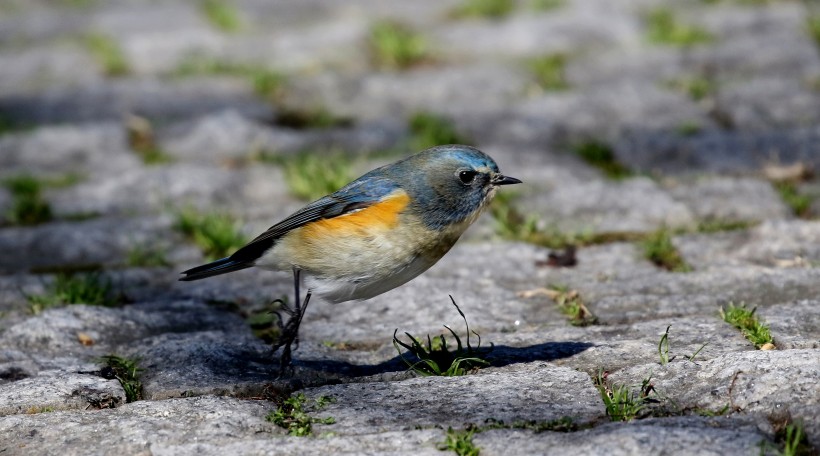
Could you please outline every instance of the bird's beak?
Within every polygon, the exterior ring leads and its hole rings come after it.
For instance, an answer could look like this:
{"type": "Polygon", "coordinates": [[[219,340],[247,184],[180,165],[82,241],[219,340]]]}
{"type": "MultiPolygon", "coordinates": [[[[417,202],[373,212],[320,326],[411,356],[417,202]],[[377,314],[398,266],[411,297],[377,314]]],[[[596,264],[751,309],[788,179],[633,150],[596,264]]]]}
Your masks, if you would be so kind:
{"type": "Polygon", "coordinates": [[[513,177],[505,176],[499,173],[492,176],[491,180],[491,184],[496,186],[505,185],[509,185],[522,183],[522,181],[513,177]]]}

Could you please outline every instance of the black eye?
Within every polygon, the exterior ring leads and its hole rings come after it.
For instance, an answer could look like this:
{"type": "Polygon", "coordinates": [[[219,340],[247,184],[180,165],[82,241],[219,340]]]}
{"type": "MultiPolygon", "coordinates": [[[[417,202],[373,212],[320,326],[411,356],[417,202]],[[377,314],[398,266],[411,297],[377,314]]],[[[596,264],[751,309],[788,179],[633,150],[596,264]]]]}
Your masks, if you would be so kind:
{"type": "Polygon", "coordinates": [[[470,170],[459,171],[458,176],[459,180],[464,184],[469,184],[473,182],[478,173],[476,171],[470,170]]]}

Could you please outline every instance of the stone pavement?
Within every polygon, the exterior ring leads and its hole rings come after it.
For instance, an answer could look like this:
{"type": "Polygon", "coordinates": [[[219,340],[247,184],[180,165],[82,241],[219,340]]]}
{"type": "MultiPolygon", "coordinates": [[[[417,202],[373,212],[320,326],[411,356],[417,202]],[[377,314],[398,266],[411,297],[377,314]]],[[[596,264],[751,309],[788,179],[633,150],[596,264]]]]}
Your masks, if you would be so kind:
{"type": "Polygon", "coordinates": [[[817,454],[820,443],[820,228],[819,186],[812,173],[820,164],[820,8],[811,1],[685,0],[350,1],[2,0],[0,7],[0,283],[0,454],[445,454],[476,449],[482,454],[780,454],[788,444],[800,443],[798,454],[817,454]],[[319,167],[350,167],[349,178],[438,141],[472,143],[496,158],[504,173],[526,181],[484,216],[442,261],[413,282],[366,302],[332,305],[315,300],[305,316],[293,376],[280,379],[264,333],[271,301],[292,292],[289,275],[249,270],[198,282],[176,282],[178,272],[207,260],[201,239],[180,229],[183,212],[229,214],[247,238],[304,205],[292,164],[319,155],[319,167]],[[408,369],[391,341],[394,332],[424,336],[467,332],[448,295],[452,296],[481,340],[489,366],[459,377],[425,377],[408,369]],[[771,344],[754,343],[720,316],[734,306],[745,307],[771,332],[771,344]],[[59,285],[92,288],[77,304],[55,293],[59,285]],[[651,237],[678,261],[670,263],[644,254],[651,237]],[[301,403],[311,434],[294,429],[293,403],[301,403]],[[494,18],[472,13],[463,5],[501,6],[494,18]],[[418,126],[425,113],[440,117],[431,133],[418,126]],[[417,33],[425,45],[401,40],[402,30],[417,33]],[[116,355],[127,367],[106,367],[105,355],[116,355]],[[567,243],[579,247],[556,266],[567,243]],[[374,41],[379,24],[393,36],[374,41]],[[587,313],[567,315],[566,304],[579,306],[587,313]],[[786,434],[799,427],[805,440],[786,434]]]}

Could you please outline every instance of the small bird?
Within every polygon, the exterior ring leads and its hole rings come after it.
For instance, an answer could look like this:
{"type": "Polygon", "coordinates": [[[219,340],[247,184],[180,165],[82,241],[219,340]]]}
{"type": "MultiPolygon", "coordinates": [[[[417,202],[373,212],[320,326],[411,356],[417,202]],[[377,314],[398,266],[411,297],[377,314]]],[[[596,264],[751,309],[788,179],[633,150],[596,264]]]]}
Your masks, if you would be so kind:
{"type": "Polygon", "coordinates": [[[291,345],[298,340],[299,326],[313,292],[331,303],[369,299],[404,284],[419,275],[441,259],[487,206],[494,196],[498,186],[522,183],[518,179],[502,175],[494,159],[475,148],[463,145],[446,145],[431,148],[404,159],[370,171],[334,193],[316,200],[270,228],[228,257],[184,271],[181,281],[192,281],[256,266],[264,269],[293,272],[296,299],[292,309],[279,301],[289,318],[285,323],[279,314],[280,337],[274,345],[274,351],[284,347],[280,360],[283,371],[291,363],[291,345]],[[300,281],[302,274],[308,290],[304,300],[300,305],[300,281]]]}

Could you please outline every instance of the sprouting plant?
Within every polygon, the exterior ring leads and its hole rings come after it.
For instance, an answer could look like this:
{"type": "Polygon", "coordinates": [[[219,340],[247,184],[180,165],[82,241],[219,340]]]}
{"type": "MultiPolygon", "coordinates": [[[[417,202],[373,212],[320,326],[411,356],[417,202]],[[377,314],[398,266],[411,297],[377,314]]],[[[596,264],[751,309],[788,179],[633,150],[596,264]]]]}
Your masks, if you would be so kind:
{"type": "Polygon", "coordinates": [[[371,28],[369,42],[375,64],[381,68],[399,70],[408,68],[423,61],[428,58],[428,45],[425,39],[407,26],[396,22],[388,21],[375,23],[371,28]]]}
{"type": "MultiPolygon", "coordinates": [[[[266,416],[266,420],[272,422],[278,426],[288,430],[289,434],[295,436],[308,436],[312,434],[312,424],[331,424],[335,423],[334,417],[320,418],[311,417],[305,409],[307,404],[307,400],[304,394],[300,393],[286,399],[282,406],[271,412],[266,416]]],[[[315,400],[315,409],[320,410],[329,404],[335,402],[332,397],[325,396],[321,396],[315,400]]]]}
{"type": "Polygon", "coordinates": [[[651,382],[651,375],[643,380],[640,388],[640,392],[636,394],[631,388],[625,385],[610,385],[607,379],[608,373],[599,371],[594,380],[595,385],[599,391],[605,406],[607,416],[613,421],[630,421],[638,416],[641,411],[647,407],[650,393],[654,392],[654,387],[651,382]]]}
{"type": "Polygon", "coordinates": [[[115,295],[112,291],[112,285],[110,281],[102,278],[99,273],[72,274],[58,274],[52,284],[48,286],[45,294],[27,296],[31,312],[36,315],[49,308],[69,304],[84,304],[89,305],[112,306],[120,303],[120,297],[115,295]]]}
{"type": "Polygon", "coordinates": [[[493,348],[492,343],[489,349],[481,347],[480,335],[476,332],[470,330],[465,316],[451,295],[451,301],[464,321],[467,332],[466,346],[462,345],[462,341],[456,332],[446,325],[443,326],[452,334],[456,342],[456,349],[452,351],[448,348],[446,337],[442,335],[432,338],[428,334],[426,346],[409,333],[404,332],[410,340],[409,344],[399,340],[396,336],[398,329],[394,330],[393,343],[401,358],[413,371],[424,376],[461,376],[491,364],[484,358],[493,348]],[[400,346],[420,360],[416,362],[412,362],[405,358],[400,346]],[[477,347],[471,347],[470,332],[479,338],[477,347]]]}
{"type": "Polygon", "coordinates": [[[455,430],[450,427],[448,427],[445,439],[446,440],[438,445],[438,449],[442,451],[449,450],[454,452],[459,456],[479,456],[480,449],[472,442],[473,435],[475,434],[475,429],[455,430]]]}
{"type": "Polygon", "coordinates": [[[143,369],[139,367],[137,359],[131,359],[112,354],[101,357],[100,361],[106,365],[100,374],[105,378],[116,378],[120,383],[126,395],[126,402],[133,402],[142,399],[142,384],[139,378],[139,374],[143,369]]]}
{"type": "Polygon", "coordinates": [[[756,308],[749,309],[744,305],[737,306],[733,303],[729,303],[727,307],[720,309],[720,314],[724,321],[739,329],[747,339],[753,343],[757,348],[761,348],[768,344],[773,346],[773,340],[768,327],[759,320],[755,314],[756,308]]]}
{"type": "Polygon", "coordinates": [[[672,241],[672,232],[668,229],[663,227],[650,234],[640,243],[643,249],[644,257],[656,264],[658,266],[673,272],[688,272],[693,269],[686,263],[680,253],[674,245],[672,241]]]}
{"type": "Polygon", "coordinates": [[[53,217],[50,205],[44,199],[42,195],[44,184],[42,180],[30,175],[22,175],[6,179],[1,183],[12,193],[12,205],[5,217],[10,223],[20,225],[33,225],[50,221],[53,217]]]}
{"type": "Polygon", "coordinates": [[[470,140],[457,132],[452,120],[439,115],[427,112],[417,112],[410,117],[408,124],[411,135],[410,142],[410,148],[414,150],[422,150],[436,146],[450,144],[471,144],[470,140]]]}
{"type": "Polygon", "coordinates": [[[177,211],[175,228],[195,242],[209,259],[217,259],[228,255],[231,251],[240,247],[247,243],[246,237],[241,233],[238,222],[228,214],[212,213],[202,213],[191,207],[177,211]]]}

